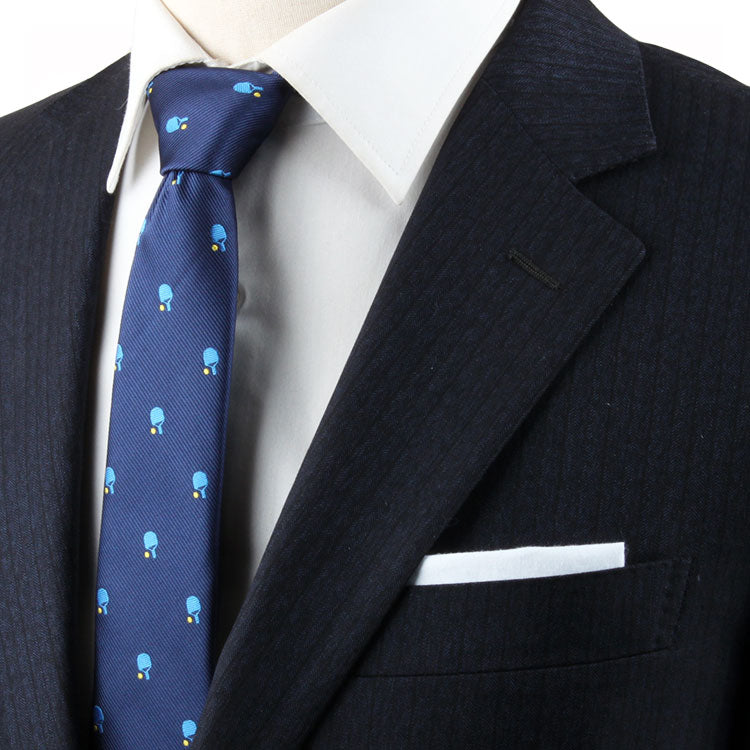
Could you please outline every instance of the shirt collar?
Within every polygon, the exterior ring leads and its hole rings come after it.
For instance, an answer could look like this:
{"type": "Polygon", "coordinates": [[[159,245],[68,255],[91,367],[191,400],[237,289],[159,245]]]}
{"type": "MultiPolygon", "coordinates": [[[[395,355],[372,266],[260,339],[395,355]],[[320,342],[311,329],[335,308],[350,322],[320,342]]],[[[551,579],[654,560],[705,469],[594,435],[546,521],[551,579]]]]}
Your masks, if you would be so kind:
{"type": "MultiPolygon", "coordinates": [[[[254,58],[231,66],[257,70],[275,69],[310,104],[377,179],[395,203],[401,203],[458,100],[515,11],[519,0],[347,0],[290,32],[254,58]]],[[[125,114],[106,189],[114,193],[124,160],[145,111],[147,85],[159,72],[187,63],[221,64],[207,54],[158,0],[138,0],[130,59],[129,91],[125,114]]]]}

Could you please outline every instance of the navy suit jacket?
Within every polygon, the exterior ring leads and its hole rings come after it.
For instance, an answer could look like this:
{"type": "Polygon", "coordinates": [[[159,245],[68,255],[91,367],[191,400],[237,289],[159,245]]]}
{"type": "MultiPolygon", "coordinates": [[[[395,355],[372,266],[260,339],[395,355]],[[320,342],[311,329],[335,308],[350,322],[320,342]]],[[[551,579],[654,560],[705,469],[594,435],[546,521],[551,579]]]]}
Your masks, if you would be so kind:
{"type": "MultiPolygon", "coordinates": [[[[409,221],[284,507],[250,591],[220,656],[195,743],[199,749],[565,748],[696,750],[750,746],[750,728],[743,693],[750,679],[750,88],[705,64],[626,35],[586,0],[523,0],[451,129],[409,221]],[[520,580],[416,587],[405,584],[427,553],[626,540],[627,565],[612,570],[520,580]]],[[[0,746],[4,748],[86,748],[93,734],[89,703],[78,699],[78,600],[94,594],[79,584],[90,561],[85,492],[87,401],[100,276],[114,199],[104,190],[127,95],[127,56],[89,80],[0,120],[0,555],[0,746]]]]}

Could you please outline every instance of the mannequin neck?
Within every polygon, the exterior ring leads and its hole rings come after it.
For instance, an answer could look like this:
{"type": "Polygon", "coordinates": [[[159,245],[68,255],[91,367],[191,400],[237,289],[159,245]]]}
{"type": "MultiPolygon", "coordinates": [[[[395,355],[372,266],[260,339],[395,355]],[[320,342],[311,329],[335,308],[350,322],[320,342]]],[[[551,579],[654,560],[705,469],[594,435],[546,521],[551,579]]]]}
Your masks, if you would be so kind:
{"type": "Polygon", "coordinates": [[[210,0],[162,0],[163,4],[192,37],[212,56],[228,64],[234,64],[255,56],[290,31],[338,4],[344,0],[210,0]]]}

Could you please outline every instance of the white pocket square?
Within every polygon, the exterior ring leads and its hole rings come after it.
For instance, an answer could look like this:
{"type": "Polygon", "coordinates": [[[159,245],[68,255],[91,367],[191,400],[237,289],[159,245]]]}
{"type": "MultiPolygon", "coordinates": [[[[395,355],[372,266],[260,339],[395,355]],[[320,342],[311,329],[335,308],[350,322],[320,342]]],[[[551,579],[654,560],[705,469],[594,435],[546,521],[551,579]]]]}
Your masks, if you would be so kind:
{"type": "Polygon", "coordinates": [[[496,581],[562,575],[624,567],[625,561],[624,541],[616,542],[558,546],[535,546],[490,550],[425,555],[409,582],[412,585],[432,585],[496,581]]]}

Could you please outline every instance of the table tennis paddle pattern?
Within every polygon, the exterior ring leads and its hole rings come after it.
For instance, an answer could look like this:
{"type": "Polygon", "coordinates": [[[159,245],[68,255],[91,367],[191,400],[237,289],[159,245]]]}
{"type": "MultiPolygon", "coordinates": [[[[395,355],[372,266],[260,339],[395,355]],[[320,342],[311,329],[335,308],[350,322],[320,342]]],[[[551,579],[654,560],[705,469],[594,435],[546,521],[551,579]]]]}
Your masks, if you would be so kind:
{"type": "Polygon", "coordinates": [[[211,677],[211,630],[214,616],[219,517],[237,289],[236,220],[231,182],[272,129],[290,90],[279,74],[185,65],[159,74],[146,89],[158,135],[163,179],[140,230],[128,285],[115,361],[96,600],[96,672],[93,726],[101,747],[114,750],[139,747],[166,748],[192,744],[211,677]]]}

